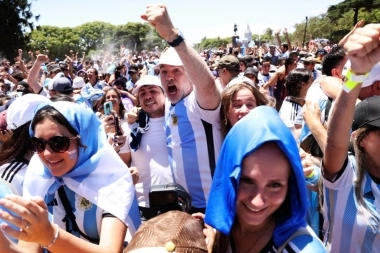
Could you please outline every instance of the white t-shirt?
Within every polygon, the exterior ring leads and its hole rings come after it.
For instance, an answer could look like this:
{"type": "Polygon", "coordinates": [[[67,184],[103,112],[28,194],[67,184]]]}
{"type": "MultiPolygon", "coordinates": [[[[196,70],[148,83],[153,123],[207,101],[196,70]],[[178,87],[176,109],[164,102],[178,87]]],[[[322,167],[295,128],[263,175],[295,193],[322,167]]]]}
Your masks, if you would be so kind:
{"type": "Polygon", "coordinates": [[[131,165],[132,166],[138,168],[139,180],[135,187],[138,200],[138,205],[144,207],[149,207],[149,189],[151,185],[155,185],[173,183],[174,181],[171,169],[169,163],[168,153],[166,145],[166,137],[164,127],[165,117],[161,117],[159,118],[149,118],[149,130],[145,133],[142,136],[139,149],[135,152],[132,152],[129,146],[131,140],[130,133],[130,129],[132,128],[132,124],[123,124],[123,128],[127,136],[126,144],[121,148],[124,150],[119,152],[131,152],[131,165]]]}

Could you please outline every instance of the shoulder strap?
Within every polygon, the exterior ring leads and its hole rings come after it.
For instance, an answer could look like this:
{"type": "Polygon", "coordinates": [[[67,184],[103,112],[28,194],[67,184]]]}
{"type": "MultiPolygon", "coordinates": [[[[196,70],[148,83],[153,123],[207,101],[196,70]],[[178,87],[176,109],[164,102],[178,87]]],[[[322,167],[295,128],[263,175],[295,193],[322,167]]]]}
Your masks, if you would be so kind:
{"type": "Polygon", "coordinates": [[[78,232],[82,237],[91,242],[97,244],[99,244],[100,239],[95,239],[88,236],[81,231],[78,226],[76,222],[76,217],[72,211],[72,209],[64,189],[64,186],[61,186],[58,190],[59,196],[64,207],[66,214],[66,215],[62,221],[65,222],[66,226],[66,231],[70,233],[72,233],[71,232],[68,221],[70,220],[72,225],[72,229],[74,232],[78,232]]]}
{"type": "Polygon", "coordinates": [[[301,235],[310,235],[310,233],[306,230],[308,229],[301,228],[299,229],[287,239],[283,245],[277,249],[277,253],[282,253],[283,251],[290,241],[291,241],[295,238],[301,235]]]}

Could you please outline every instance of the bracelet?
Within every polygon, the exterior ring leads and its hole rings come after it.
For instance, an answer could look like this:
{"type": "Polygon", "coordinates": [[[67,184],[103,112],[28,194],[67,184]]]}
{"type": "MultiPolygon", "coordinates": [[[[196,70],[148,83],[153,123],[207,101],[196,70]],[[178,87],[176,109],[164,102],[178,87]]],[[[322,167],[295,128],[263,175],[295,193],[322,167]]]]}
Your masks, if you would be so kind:
{"type": "Polygon", "coordinates": [[[46,246],[41,246],[41,248],[46,249],[47,249],[53,245],[56,241],[59,235],[59,226],[56,224],[55,223],[56,228],[56,232],[54,238],[50,244],[46,246]]]}

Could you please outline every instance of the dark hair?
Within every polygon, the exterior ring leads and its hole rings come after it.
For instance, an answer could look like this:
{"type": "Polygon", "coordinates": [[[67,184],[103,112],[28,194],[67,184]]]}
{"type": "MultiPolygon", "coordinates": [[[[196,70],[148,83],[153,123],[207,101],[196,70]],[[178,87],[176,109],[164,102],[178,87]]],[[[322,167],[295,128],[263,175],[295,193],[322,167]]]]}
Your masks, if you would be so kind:
{"type": "Polygon", "coordinates": [[[286,51],[289,49],[288,44],[284,43],[282,45],[284,49],[285,47],[286,51]]]}
{"type": "Polygon", "coordinates": [[[297,68],[289,72],[289,73],[286,78],[285,85],[289,96],[298,96],[303,84],[301,83],[305,83],[307,84],[309,80],[312,76],[312,74],[309,70],[302,68],[297,68]]]}
{"type": "MultiPolygon", "coordinates": [[[[18,157],[22,157],[29,154],[29,149],[27,140],[29,139],[29,129],[30,121],[15,129],[12,134],[10,138],[4,142],[1,146],[0,153],[0,166],[7,163],[13,159],[18,157]]],[[[31,152],[30,155],[32,154],[31,152]]]]}
{"type": "Polygon", "coordinates": [[[335,46],[337,47],[333,47],[331,51],[323,57],[322,62],[322,74],[329,76],[332,76],[332,70],[340,65],[345,58],[346,52],[345,54],[344,48],[340,46],[335,46]]]}
{"type": "Polygon", "coordinates": [[[92,67],[90,68],[88,68],[87,71],[91,69],[95,70],[94,71],[95,77],[96,77],[96,81],[97,83],[99,79],[98,74],[99,74],[97,69],[92,67]]]}
{"type": "Polygon", "coordinates": [[[35,131],[35,127],[37,124],[42,122],[46,119],[54,120],[55,121],[68,129],[69,132],[75,136],[79,133],[73,128],[65,117],[58,111],[53,107],[49,105],[46,105],[37,111],[31,123],[31,127],[33,131],[35,131]]]}
{"type": "Polygon", "coordinates": [[[19,82],[20,82],[25,79],[24,78],[24,77],[21,71],[16,71],[12,73],[11,76],[19,82]]]}
{"type": "Polygon", "coordinates": [[[59,93],[50,98],[50,100],[53,102],[64,101],[71,102],[75,102],[73,98],[68,95],[60,93],[59,93]]]}
{"type": "Polygon", "coordinates": [[[59,124],[65,127],[72,135],[77,136],[78,142],[80,147],[86,148],[88,147],[83,144],[82,144],[79,133],[71,126],[69,122],[60,112],[50,105],[46,105],[37,111],[31,123],[31,128],[34,132],[37,124],[42,123],[45,119],[49,119],[55,121],[59,124]]]}
{"type": "Polygon", "coordinates": [[[285,69],[288,69],[288,65],[289,66],[295,63],[296,61],[296,59],[292,58],[289,58],[285,59],[285,69]]]}

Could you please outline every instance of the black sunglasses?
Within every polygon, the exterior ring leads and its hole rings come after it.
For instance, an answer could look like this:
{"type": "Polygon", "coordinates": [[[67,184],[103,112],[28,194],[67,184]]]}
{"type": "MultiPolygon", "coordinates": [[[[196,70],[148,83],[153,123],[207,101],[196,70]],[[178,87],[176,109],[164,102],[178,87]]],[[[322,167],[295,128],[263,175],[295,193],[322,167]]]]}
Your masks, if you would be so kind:
{"type": "Polygon", "coordinates": [[[52,137],[46,141],[42,139],[34,137],[29,138],[29,146],[32,151],[37,154],[42,153],[46,148],[46,144],[48,144],[53,151],[59,153],[63,153],[67,151],[69,149],[71,140],[78,138],[78,136],[72,137],[71,138],[64,136],[54,136],[52,137]]]}

